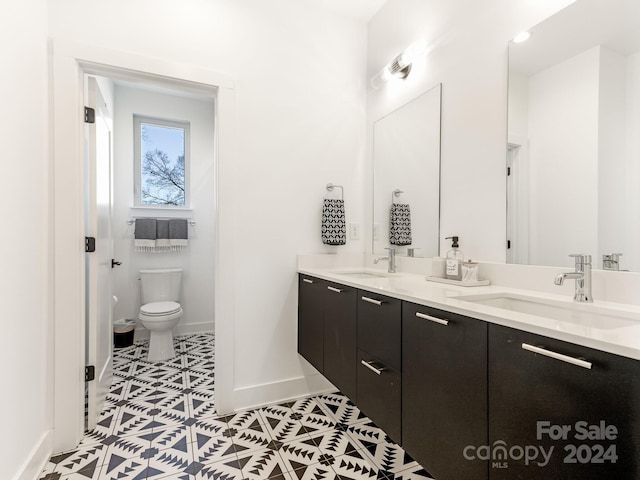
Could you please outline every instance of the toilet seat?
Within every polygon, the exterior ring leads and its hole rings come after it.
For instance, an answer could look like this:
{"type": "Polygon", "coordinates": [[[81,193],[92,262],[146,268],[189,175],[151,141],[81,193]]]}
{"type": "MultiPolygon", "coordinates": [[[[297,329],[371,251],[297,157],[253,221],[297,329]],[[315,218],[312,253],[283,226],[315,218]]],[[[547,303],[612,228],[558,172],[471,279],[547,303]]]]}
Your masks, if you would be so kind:
{"type": "Polygon", "coordinates": [[[154,302],[143,305],[140,308],[140,313],[148,317],[152,317],[172,315],[181,311],[182,307],[179,303],[170,301],[165,301],[161,302],[154,302]]]}

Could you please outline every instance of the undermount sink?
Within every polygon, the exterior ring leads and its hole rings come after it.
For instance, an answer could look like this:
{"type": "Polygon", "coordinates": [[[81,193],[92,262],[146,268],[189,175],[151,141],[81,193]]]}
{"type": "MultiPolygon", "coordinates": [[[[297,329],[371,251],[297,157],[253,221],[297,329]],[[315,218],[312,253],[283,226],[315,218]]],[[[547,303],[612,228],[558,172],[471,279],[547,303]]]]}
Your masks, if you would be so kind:
{"type": "Polygon", "coordinates": [[[389,276],[383,273],[378,273],[362,271],[357,272],[336,272],[337,275],[360,279],[381,278],[385,278],[389,276]]]}
{"type": "Polygon", "coordinates": [[[587,327],[602,329],[614,329],[634,326],[640,324],[640,315],[632,313],[591,304],[572,303],[517,294],[507,293],[494,293],[490,294],[471,295],[452,297],[456,299],[481,305],[550,319],[559,321],[572,323],[587,327]]]}

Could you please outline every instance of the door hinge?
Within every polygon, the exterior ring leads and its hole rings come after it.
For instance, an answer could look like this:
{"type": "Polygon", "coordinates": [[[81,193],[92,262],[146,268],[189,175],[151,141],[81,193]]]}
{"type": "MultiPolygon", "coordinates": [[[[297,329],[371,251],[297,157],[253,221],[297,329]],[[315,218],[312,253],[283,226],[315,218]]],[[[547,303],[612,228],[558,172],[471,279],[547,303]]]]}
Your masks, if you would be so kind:
{"type": "Polygon", "coordinates": [[[85,382],[92,381],[95,379],[95,367],[92,365],[85,367],[85,382]]]}
{"type": "Polygon", "coordinates": [[[95,237],[85,237],[85,252],[90,253],[95,251],[96,240],[95,237]]]}
{"type": "Polygon", "coordinates": [[[91,124],[95,123],[95,109],[90,107],[88,107],[84,106],[84,119],[85,123],[89,123],[91,124]]]}
{"type": "Polygon", "coordinates": [[[510,176],[511,174],[511,169],[509,166],[507,169],[507,176],[510,176]]]}
{"type": "Polygon", "coordinates": [[[511,247],[511,241],[509,240],[507,240],[507,249],[510,249],[511,247]]]}

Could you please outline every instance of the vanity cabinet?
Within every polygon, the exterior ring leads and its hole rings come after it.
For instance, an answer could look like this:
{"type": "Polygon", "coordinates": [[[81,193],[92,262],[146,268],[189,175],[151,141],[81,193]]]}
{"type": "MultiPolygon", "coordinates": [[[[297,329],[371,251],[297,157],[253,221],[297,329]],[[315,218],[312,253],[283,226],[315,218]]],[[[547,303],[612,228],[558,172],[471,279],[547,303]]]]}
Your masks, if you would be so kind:
{"type": "Polygon", "coordinates": [[[355,402],[356,395],[356,289],[305,275],[299,275],[298,323],[298,352],[341,391],[355,402]]]}
{"type": "Polygon", "coordinates": [[[586,480],[597,479],[636,480],[640,478],[640,362],[620,356],[374,293],[300,274],[299,282],[299,316],[298,351],[410,455],[438,480],[472,479],[477,480],[536,480],[543,479],[586,480]]]}
{"type": "Polygon", "coordinates": [[[402,390],[401,386],[402,338],[401,332],[402,326],[401,313],[403,304],[400,300],[370,292],[358,290],[357,332],[358,359],[357,370],[357,391],[358,407],[395,441],[400,444],[402,423],[401,400],[402,390]]]}
{"type": "Polygon", "coordinates": [[[526,464],[525,459],[516,459],[509,455],[502,461],[491,462],[491,480],[542,479],[552,478],[576,480],[604,479],[629,480],[640,478],[640,367],[638,361],[506,327],[489,324],[489,445],[504,442],[509,449],[514,446],[544,448],[545,453],[553,449],[548,464],[541,465],[542,455],[526,464]]]}
{"type": "Polygon", "coordinates": [[[487,425],[487,326],[485,322],[433,308],[404,302],[402,318],[402,447],[437,479],[448,480],[467,478],[477,480],[488,479],[488,461],[468,461],[462,454],[467,445],[486,445],[488,440],[487,425]]]}

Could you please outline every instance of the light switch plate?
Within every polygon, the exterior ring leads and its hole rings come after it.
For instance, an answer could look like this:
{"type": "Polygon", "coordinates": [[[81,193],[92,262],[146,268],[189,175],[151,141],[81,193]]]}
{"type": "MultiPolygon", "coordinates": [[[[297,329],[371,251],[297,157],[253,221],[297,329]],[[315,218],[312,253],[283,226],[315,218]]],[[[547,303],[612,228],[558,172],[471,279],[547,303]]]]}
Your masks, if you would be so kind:
{"type": "Polygon", "coordinates": [[[361,224],[352,222],[351,224],[350,222],[350,239],[353,240],[359,240],[360,236],[360,225],[361,224]]]}

